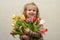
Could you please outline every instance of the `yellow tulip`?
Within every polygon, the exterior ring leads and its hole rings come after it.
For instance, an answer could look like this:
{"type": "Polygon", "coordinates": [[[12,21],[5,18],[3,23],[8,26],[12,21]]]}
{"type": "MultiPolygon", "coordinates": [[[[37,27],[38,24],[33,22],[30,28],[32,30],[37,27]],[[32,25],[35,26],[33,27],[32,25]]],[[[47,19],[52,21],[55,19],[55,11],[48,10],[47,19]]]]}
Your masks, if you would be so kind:
{"type": "Polygon", "coordinates": [[[15,24],[13,23],[10,25],[13,27],[15,27],[15,24]]]}
{"type": "Polygon", "coordinates": [[[18,17],[17,15],[15,19],[16,21],[20,19],[19,15],[18,17]]]}
{"type": "Polygon", "coordinates": [[[23,20],[25,20],[25,16],[23,14],[21,18],[23,20]]]}
{"type": "Polygon", "coordinates": [[[13,15],[12,18],[13,19],[15,20],[17,16],[15,15],[13,15]]]}

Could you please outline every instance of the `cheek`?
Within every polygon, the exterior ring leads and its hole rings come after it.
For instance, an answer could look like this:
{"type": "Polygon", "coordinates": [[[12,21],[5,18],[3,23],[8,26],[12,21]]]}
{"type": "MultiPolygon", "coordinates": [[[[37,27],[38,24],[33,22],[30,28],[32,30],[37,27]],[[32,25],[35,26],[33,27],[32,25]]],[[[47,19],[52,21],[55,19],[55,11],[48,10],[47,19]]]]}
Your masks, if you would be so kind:
{"type": "Polygon", "coordinates": [[[26,14],[28,18],[29,16],[29,11],[26,11],[26,14]]]}
{"type": "Polygon", "coordinates": [[[29,15],[29,11],[26,11],[26,15],[29,15]]]}
{"type": "Polygon", "coordinates": [[[33,13],[36,15],[36,12],[33,13]]]}
{"type": "Polygon", "coordinates": [[[27,11],[25,12],[28,14],[31,12],[27,11]]]}
{"type": "Polygon", "coordinates": [[[36,12],[34,12],[33,15],[36,16],[36,12]]]}

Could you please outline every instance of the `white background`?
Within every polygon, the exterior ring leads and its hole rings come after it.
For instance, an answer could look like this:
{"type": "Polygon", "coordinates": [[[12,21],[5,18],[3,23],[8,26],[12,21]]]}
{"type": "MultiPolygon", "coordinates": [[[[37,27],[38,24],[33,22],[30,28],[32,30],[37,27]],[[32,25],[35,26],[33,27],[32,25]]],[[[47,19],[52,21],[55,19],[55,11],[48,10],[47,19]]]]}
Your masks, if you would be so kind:
{"type": "Polygon", "coordinates": [[[11,18],[13,14],[17,14],[17,15],[21,16],[23,9],[24,5],[27,3],[32,2],[36,3],[39,8],[41,17],[43,19],[46,21],[45,25],[49,30],[46,34],[45,36],[44,34],[44,39],[47,40],[60,40],[60,17],[59,19],[60,15],[59,12],[60,14],[60,0],[0,0],[0,40],[19,40],[19,37],[17,35],[16,38],[13,38],[10,34],[10,33],[12,29],[11,25],[12,21],[12,20],[11,18]]]}

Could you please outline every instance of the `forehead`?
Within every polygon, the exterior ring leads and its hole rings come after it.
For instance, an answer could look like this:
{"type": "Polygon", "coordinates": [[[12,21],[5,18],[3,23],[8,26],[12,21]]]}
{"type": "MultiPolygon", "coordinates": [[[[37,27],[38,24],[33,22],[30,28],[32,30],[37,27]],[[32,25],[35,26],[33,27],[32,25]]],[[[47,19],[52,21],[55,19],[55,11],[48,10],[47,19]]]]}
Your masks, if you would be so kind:
{"type": "Polygon", "coordinates": [[[28,4],[26,8],[29,9],[35,9],[36,11],[37,7],[34,5],[30,4],[29,6],[28,4]]]}

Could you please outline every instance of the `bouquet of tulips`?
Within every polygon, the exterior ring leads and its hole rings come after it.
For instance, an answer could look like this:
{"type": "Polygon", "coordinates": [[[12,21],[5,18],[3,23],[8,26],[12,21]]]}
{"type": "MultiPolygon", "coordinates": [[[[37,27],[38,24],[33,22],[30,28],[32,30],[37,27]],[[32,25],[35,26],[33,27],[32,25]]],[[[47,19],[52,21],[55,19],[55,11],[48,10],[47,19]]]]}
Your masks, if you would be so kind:
{"type": "MultiPolygon", "coordinates": [[[[12,17],[13,21],[12,25],[13,29],[11,33],[13,36],[18,35],[24,35],[23,30],[23,29],[28,28],[32,31],[37,33],[41,31],[40,30],[38,27],[38,24],[39,18],[35,17],[36,16],[29,18],[25,18],[25,16],[23,14],[22,17],[16,16],[18,15],[13,15],[12,17]]],[[[43,29],[41,30],[43,34],[45,31],[45,29],[43,29]]]]}

